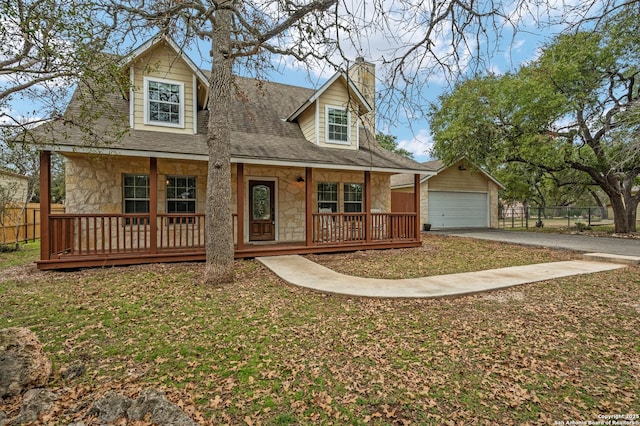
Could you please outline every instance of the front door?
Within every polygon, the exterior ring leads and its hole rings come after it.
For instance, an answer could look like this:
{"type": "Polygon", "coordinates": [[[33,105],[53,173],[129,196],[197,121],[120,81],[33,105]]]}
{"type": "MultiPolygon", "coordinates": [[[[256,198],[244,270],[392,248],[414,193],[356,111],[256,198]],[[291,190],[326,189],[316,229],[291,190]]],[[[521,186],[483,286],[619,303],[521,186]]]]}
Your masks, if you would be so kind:
{"type": "Polygon", "coordinates": [[[274,193],[275,183],[272,181],[255,181],[251,180],[249,183],[249,241],[270,241],[275,240],[275,202],[274,193]]]}

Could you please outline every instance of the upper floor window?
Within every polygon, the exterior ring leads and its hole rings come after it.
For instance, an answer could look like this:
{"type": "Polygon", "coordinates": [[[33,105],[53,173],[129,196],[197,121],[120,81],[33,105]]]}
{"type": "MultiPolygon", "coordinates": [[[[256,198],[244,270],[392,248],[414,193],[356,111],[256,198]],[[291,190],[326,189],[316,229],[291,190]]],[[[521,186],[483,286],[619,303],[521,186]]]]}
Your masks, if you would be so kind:
{"type": "Polygon", "coordinates": [[[144,124],[157,125],[173,127],[184,127],[184,84],[179,82],[144,77],[145,111],[145,115],[144,124]]]}
{"type": "Polygon", "coordinates": [[[347,110],[348,109],[328,106],[326,107],[327,127],[326,131],[327,133],[327,142],[334,143],[349,144],[349,115],[347,110]]]}

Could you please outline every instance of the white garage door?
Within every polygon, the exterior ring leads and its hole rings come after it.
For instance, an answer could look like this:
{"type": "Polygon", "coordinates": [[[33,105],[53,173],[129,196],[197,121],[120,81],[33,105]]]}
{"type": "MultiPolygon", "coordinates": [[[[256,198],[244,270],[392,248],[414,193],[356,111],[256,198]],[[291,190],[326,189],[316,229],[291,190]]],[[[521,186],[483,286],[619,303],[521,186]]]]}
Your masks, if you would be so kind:
{"type": "Polygon", "coordinates": [[[478,227],[486,228],[489,226],[488,215],[488,193],[482,193],[448,192],[440,191],[429,191],[428,196],[428,219],[433,228],[455,228],[478,227]]]}

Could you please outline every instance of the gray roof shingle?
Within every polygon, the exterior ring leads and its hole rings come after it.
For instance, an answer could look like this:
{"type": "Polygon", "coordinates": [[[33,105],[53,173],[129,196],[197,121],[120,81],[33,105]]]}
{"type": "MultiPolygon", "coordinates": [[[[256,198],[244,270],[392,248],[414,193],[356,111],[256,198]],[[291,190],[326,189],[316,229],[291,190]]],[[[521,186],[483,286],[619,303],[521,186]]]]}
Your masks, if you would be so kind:
{"type": "MultiPolygon", "coordinates": [[[[432,171],[429,167],[386,150],[376,143],[373,135],[360,128],[360,150],[320,147],[305,139],[298,123],[285,121],[287,117],[315,93],[313,89],[236,77],[236,92],[230,112],[231,130],[231,151],[232,161],[250,160],[254,162],[266,161],[285,163],[292,165],[380,170],[404,172],[419,172],[432,171]]],[[[113,114],[93,118],[86,127],[92,132],[84,132],[77,126],[64,124],[82,115],[85,103],[81,91],[76,91],[62,119],[40,128],[40,136],[44,144],[52,144],[54,150],[65,151],[90,150],[109,151],[123,155],[141,155],[192,158],[200,157],[206,161],[208,154],[206,139],[208,111],[204,110],[198,111],[198,134],[180,134],[129,129],[129,102],[119,93],[110,93],[106,99],[120,116],[113,119],[113,114]],[[124,133],[121,137],[115,137],[114,121],[124,133]]]]}

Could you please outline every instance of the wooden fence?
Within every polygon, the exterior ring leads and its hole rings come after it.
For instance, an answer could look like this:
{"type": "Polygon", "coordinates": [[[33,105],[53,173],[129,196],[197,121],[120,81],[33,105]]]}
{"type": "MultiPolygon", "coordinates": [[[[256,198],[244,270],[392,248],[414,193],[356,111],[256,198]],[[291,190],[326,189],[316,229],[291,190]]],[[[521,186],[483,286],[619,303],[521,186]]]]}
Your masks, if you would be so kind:
{"type": "MultiPolygon", "coordinates": [[[[11,244],[15,243],[16,230],[18,227],[18,242],[22,242],[33,241],[40,238],[40,203],[29,203],[21,215],[21,206],[7,208],[2,222],[4,223],[3,229],[0,229],[0,244],[3,244],[3,232],[6,237],[5,244],[11,244]]],[[[51,213],[65,213],[65,207],[61,204],[51,204],[51,213]]]]}

